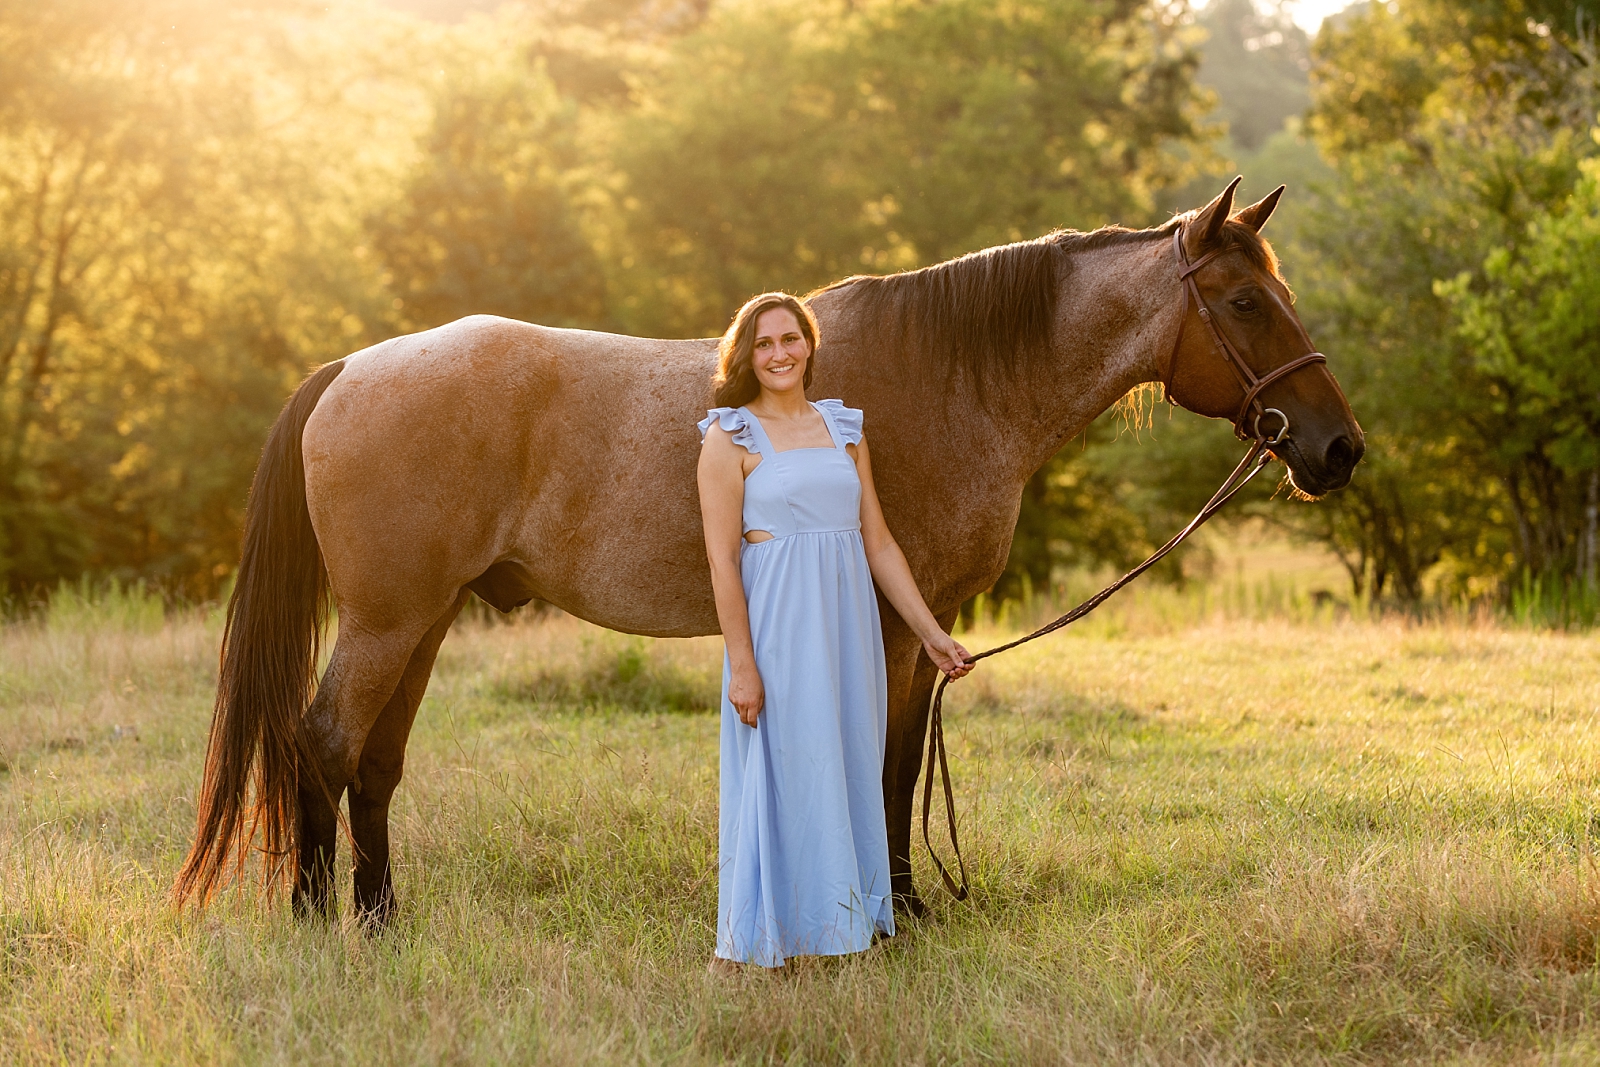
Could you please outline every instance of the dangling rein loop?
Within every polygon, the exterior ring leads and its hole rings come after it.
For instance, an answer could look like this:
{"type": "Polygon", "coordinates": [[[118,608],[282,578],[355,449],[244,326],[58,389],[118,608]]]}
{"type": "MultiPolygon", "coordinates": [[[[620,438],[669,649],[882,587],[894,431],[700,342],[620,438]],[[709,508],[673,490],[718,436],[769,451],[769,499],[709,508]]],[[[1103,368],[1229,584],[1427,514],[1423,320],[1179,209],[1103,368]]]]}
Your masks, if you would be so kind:
{"type": "MultiPolygon", "coordinates": [[[[1111,596],[1154,565],[1195,532],[1253,479],[1272,457],[1267,448],[1289,439],[1289,418],[1277,408],[1263,408],[1258,398],[1265,386],[1305,367],[1326,361],[1324,355],[1314,351],[1259,376],[1242,359],[1215,322],[1198,289],[1193,275],[1219,253],[1215,249],[1189,265],[1182,243],[1183,227],[1179,227],[1173,240],[1185,290],[1184,321],[1191,299],[1198,307],[1199,313],[1244,391],[1244,399],[1234,422],[1236,435],[1253,442],[1246,455],[1190,523],[1129,572],[1065,614],[1028,635],[970,657],[969,664],[994,656],[1066,627],[1091,613],[1111,596]],[[1264,416],[1269,416],[1267,429],[1276,431],[1269,438],[1262,425],[1264,416]]],[[[923,841],[947,889],[958,902],[969,897],[969,883],[958,841],[955,808],[942,722],[942,699],[950,677],[941,678],[932,699],[929,722],[929,741],[922,812],[923,841]],[[949,838],[959,875],[959,884],[931,846],[929,829],[935,762],[943,785],[949,838]]],[[[1169,386],[1183,334],[1181,325],[1167,375],[1169,386]]]]}
{"type": "MultiPolygon", "coordinates": [[[[942,699],[950,677],[942,678],[934,694],[930,712],[928,760],[922,809],[922,828],[925,845],[949,892],[959,901],[968,899],[969,885],[957,837],[955,809],[942,722],[942,699]],[[942,779],[946,805],[948,833],[960,877],[959,885],[932,847],[929,832],[930,814],[935,760],[942,779]]],[[[1188,525],[1133,569],[1070,611],[1024,637],[974,655],[966,662],[975,663],[1057,631],[1088,615],[1115,593],[1163,558],[1198,529],[1258,474],[1272,457],[1259,438],[1219,489],[1188,525]]]]}

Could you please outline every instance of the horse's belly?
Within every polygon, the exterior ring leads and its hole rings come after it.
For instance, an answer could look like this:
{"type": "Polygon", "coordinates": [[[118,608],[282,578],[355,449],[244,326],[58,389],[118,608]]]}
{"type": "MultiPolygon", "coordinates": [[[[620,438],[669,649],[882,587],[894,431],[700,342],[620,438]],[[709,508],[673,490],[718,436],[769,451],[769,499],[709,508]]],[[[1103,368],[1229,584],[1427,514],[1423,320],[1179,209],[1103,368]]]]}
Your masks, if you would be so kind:
{"type": "Polygon", "coordinates": [[[631,493],[590,494],[590,503],[599,503],[599,515],[592,509],[582,524],[571,530],[551,529],[546,519],[564,509],[535,505],[531,509],[540,532],[519,546],[519,555],[527,555],[541,598],[580,618],[615,630],[654,636],[694,636],[720,632],[695,496],[681,491],[662,493],[659,486],[648,502],[631,493]]]}

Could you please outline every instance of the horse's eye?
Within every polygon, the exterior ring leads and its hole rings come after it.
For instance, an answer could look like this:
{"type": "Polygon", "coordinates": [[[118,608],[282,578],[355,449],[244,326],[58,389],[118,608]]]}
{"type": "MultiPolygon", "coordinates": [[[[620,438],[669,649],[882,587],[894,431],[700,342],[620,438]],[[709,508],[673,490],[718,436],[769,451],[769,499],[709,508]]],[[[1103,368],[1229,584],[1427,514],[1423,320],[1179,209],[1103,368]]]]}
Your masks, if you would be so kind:
{"type": "Polygon", "coordinates": [[[1252,314],[1258,309],[1255,301],[1249,298],[1240,298],[1231,302],[1233,307],[1239,314],[1244,315],[1252,314]]]}

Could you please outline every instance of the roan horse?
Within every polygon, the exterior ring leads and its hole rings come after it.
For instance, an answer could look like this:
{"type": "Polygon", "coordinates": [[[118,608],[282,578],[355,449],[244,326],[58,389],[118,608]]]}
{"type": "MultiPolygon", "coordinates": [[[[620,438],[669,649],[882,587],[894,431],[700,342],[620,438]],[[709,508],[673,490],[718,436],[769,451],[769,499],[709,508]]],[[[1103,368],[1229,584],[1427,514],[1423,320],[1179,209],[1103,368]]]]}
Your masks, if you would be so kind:
{"type": "MultiPolygon", "coordinates": [[[[394,911],[387,809],[402,775],[407,738],[440,644],[471,591],[503,611],[537,598],[604,627],[650,636],[695,636],[718,632],[696,497],[697,422],[708,405],[716,342],[651,340],[477,317],[387,341],[320,368],[292,396],[270,434],[250,494],[239,573],[229,610],[194,844],[173,892],[206,901],[259,840],[274,885],[294,866],[293,902],[300,913],[331,911],[339,800],[347,792],[357,913],[380,927],[394,911]],[[331,595],[339,610],[337,641],[319,686],[313,672],[331,595]]],[[[901,275],[849,278],[810,297],[823,329],[813,392],[864,409],[883,509],[929,604],[947,628],[964,601],[995,583],[1006,562],[1025,481],[1071,438],[1136,385],[1163,381],[1172,400],[1207,417],[1236,417],[1244,392],[1200,318],[1207,313],[1259,376],[1313,351],[1269,247],[1258,235],[1283,189],[1230,217],[1237,179],[1216,201],[1155,229],[1054,233],[901,275]],[[1179,266],[1214,253],[1197,273],[1203,309],[1187,300],[1179,266]]],[[[920,912],[911,876],[910,826],[935,669],[893,610],[882,603],[890,717],[883,779],[896,902],[920,912]]],[[[1273,381],[1260,396],[1293,430],[1272,448],[1302,492],[1314,496],[1345,486],[1364,448],[1362,433],[1327,367],[1315,364],[1273,381]]]]}

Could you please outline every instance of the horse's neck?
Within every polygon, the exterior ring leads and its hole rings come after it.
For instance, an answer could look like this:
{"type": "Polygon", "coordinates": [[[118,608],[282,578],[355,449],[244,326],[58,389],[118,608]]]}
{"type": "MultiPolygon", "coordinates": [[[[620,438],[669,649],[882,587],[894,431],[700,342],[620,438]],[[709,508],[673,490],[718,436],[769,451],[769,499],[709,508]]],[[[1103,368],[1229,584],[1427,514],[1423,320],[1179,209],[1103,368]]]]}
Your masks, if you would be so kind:
{"type": "Polygon", "coordinates": [[[871,351],[855,339],[875,336],[876,330],[853,319],[854,310],[838,291],[819,295],[814,304],[822,321],[823,345],[819,353],[820,386],[828,393],[870,401],[873,420],[895,426],[898,441],[915,449],[921,460],[956,472],[978,461],[985,482],[1008,495],[1011,482],[1018,485],[1134,386],[1159,379],[1162,362],[1175,343],[1182,307],[1173,266],[1164,242],[1153,241],[1071,252],[1048,352],[1019,354],[1013,374],[993,373],[980,385],[968,370],[949,377],[936,353],[871,351]]]}
{"type": "Polygon", "coordinates": [[[1182,312],[1181,292],[1165,241],[1116,245],[1075,253],[1059,299],[1049,353],[1022,359],[1002,409],[1007,410],[1014,459],[1027,475],[1038,469],[1066,443],[1139,384],[1161,380],[1163,363],[1176,343],[1182,312]]]}

